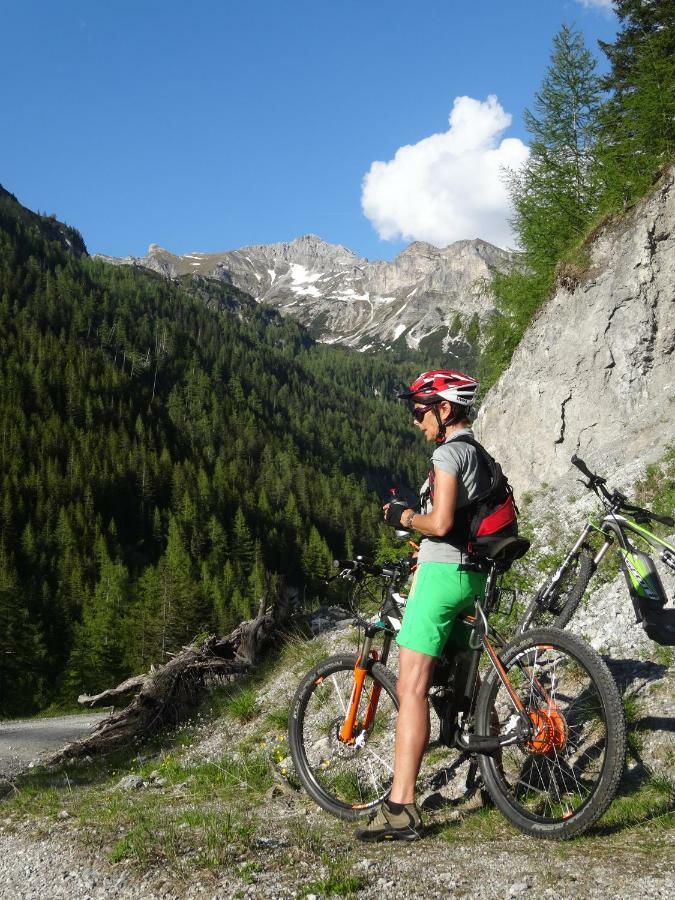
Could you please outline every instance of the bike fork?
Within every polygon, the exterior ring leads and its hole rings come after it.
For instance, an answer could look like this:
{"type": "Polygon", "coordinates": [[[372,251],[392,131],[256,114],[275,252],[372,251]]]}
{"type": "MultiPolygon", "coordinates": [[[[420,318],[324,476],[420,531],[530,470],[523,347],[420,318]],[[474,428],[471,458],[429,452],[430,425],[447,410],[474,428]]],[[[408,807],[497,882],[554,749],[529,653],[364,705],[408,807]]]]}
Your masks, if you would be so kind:
{"type": "MultiPolygon", "coordinates": [[[[348,708],[346,715],[339,732],[339,739],[346,743],[353,743],[355,739],[354,731],[357,723],[357,716],[361,700],[365,679],[373,662],[379,659],[378,651],[372,648],[373,634],[366,633],[363,649],[354,668],[354,681],[348,708]]],[[[381,685],[374,680],[369,693],[363,720],[359,722],[360,732],[367,732],[372,726],[374,720],[381,691],[381,685]]],[[[386,662],[391,638],[387,635],[383,646],[382,659],[386,662]]]]}

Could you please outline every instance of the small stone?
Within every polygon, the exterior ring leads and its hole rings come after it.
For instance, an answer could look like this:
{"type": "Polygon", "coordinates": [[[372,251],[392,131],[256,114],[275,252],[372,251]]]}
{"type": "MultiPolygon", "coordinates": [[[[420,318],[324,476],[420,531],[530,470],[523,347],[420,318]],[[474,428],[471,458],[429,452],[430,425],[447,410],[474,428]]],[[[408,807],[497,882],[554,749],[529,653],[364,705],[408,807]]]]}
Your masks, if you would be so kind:
{"type": "Polygon", "coordinates": [[[352,869],[355,873],[364,872],[364,873],[372,869],[375,865],[374,861],[364,858],[355,864],[352,869]]]}
{"type": "Polygon", "coordinates": [[[529,889],[529,885],[526,881],[520,881],[516,882],[509,887],[509,896],[516,896],[523,893],[529,889]]]}
{"type": "Polygon", "coordinates": [[[281,846],[281,842],[279,839],[271,837],[260,837],[254,840],[255,846],[262,848],[270,849],[275,848],[281,846]]]}
{"type": "Polygon", "coordinates": [[[64,820],[70,818],[70,815],[67,810],[63,809],[58,812],[57,818],[60,819],[64,820]]]}
{"type": "Polygon", "coordinates": [[[127,775],[120,780],[116,786],[117,789],[129,791],[141,789],[144,785],[144,781],[139,775],[127,775]]]}

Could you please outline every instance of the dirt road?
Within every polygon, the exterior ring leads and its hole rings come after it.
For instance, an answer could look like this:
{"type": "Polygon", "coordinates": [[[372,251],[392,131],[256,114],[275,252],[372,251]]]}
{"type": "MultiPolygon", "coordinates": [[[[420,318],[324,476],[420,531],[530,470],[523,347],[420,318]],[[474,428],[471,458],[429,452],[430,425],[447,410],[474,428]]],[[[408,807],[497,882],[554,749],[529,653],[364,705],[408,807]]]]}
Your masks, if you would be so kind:
{"type": "Polygon", "coordinates": [[[8,721],[0,722],[0,780],[14,777],[25,768],[49,754],[56,751],[66,744],[88,734],[109,712],[89,712],[84,714],[37,719],[8,721]]]}

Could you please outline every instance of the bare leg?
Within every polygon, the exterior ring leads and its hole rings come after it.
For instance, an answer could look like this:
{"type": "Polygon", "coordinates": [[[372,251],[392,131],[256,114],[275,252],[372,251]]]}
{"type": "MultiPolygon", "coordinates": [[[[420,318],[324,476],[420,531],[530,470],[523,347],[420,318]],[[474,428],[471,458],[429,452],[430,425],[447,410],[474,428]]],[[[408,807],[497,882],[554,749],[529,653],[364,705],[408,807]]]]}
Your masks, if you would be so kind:
{"type": "Polygon", "coordinates": [[[393,783],[390,793],[390,800],[395,803],[410,803],[414,802],[415,786],[421,763],[422,757],[428,743],[430,730],[429,709],[427,694],[436,658],[401,646],[399,656],[399,673],[397,683],[397,689],[400,705],[397,719],[393,783]]]}

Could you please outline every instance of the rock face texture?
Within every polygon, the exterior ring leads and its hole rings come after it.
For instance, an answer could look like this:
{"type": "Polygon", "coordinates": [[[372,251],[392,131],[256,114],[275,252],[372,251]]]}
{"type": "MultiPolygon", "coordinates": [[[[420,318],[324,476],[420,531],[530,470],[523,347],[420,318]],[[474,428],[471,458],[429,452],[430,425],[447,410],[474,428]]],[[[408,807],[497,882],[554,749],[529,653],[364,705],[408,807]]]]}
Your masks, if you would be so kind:
{"type": "Polygon", "coordinates": [[[564,274],[555,294],[531,324],[513,357],[511,365],[488,395],[477,420],[477,432],[502,464],[517,492],[536,489],[544,483],[567,488],[579,474],[569,463],[575,452],[594,470],[606,475],[610,484],[629,488],[646,463],[658,459],[675,437],[675,166],[667,170],[652,193],[625,215],[604,226],[589,243],[590,267],[578,280],[564,274]]]}
{"type": "Polygon", "coordinates": [[[262,244],[222,253],[194,253],[178,256],[153,244],[144,258],[106,259],[110,262],[143,266],[171,277],[191,273],[229,281],[255,298],[299,319],[318,340],[363,349],[387,347],[398,341],[417,348],[423,340],[434,340],[434,346],[459,359],[474,316],[480,324],[495,309],[486,287],[492,272],[510,267],[512,255],[481,240],[459,241],[442,249],[417,241],[390,262],[370,262],[340,245],[331,245],[311,234],[287,243],[262,244]]]}

